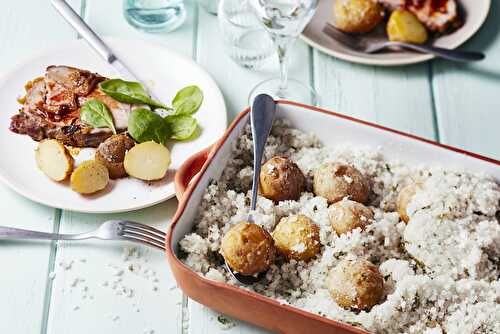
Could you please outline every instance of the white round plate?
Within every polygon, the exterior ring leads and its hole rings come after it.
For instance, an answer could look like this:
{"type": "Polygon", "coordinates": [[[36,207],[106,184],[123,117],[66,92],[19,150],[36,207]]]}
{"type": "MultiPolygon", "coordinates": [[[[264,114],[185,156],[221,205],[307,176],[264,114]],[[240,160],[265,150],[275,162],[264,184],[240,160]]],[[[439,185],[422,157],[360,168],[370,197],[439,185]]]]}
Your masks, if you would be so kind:
{"type": "MultiPolygon", "coordinates": [[[[204,93],[204,101],[199,111],[195,114],[201,129],[201,134],[195,140],[184,142],[175,142],[171,148],[172,164],[167,175],[163,180],[149,183],[130,178],[126,178],[112,181],[104,191],[91,196],[83,196],[71,191],[68,182],[56,183],[47,178],[36,166],[34,153],[37,143],[28,136],[15,134],[9,130],[10,118],[21,108],[16,99],[24,94],[24,84],[28,81],[43,75],[48,65],[67,65],[89,70],[111,78],[120,77],[110,66],[98,57],[84,41],[78,40],[65,44],[63,48],[48,51],[22,64],[8,74],[3,76],[0,85],[0,179],[17,192],[34,201],[53,207],[80,212],[95,213],[107,213],[131,211],[157,204],[170,198],[175,195],[173,179],[176,171],[186,158],[215,142],[225,131],[227,124],[226,108],[223,97],[218,87],[209,75],[191,59],[177,54],[161,46],[142,41],[136,41],[107,38],[105,40],[114,51],[142,80],[152,86],[155,95],[168,104],[178,90],[188,85],[198,85],[204,93]]],[[[77,163],[93,157],[94,149],[83,149],[75,158],[77,163]]]]}
{"type": "MultiPolygon", "coordinates": [[[[389,66],[394,66],[412,64],[427,61],[434,58],[434,56],[405,51],[399,52],[389,52],[374,54],[369,54],[358,52],[342,44],[328,36],[322,31],[325,24],[331,20],[333,8],[334,0],[321,0],[313,18],[302,34],[302,39],[314,48],[332,56],[351,62],[370,65],[389,66]]],[[[439,37],[434,41],[433,45],[440,47],[452,49],[456,48],[462,44],[475,34],[483,24],[487,17],[491,6],[491,0],[456,0],[463,9],[464,17],[464,25],[453,33],[439,37]]],[[[377,32],[372,34],[379,40],[381,36],[385,36],[384,28],[379,27],[377,32]]]]}

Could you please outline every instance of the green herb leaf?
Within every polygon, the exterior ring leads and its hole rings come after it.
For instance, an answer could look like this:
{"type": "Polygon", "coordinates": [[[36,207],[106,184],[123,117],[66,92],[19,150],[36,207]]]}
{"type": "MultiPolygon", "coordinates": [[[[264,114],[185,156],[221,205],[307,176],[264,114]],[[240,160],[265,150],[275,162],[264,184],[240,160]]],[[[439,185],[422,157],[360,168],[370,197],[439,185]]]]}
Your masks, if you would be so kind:
{"type": "Polygon", "coordinates": [[[171,108],[152,99],[141,84],[137,82],[132,82],[126,81],[119,79],[113,79],[104,81],[99,84],[101,90],[106,94],[118,101],[131,104],[146,104],[154,108],[159,108],[167,110],[171,110],[171,108]]]}
{"type": "Polygon", "coordinates": [[[177,140],[185,140],[191,137],[196,130],[198,126],[196,119],[189,115],[169,115],[165,117],[165,121],[168,125],[171,133],[170,138],[177,140]]]}
{"type": "Polygon", "coordinates": [[[115,135],[116,131],[114,124],[112,115],[107,106],[102,102],[96,99],[91,99],[86,102],[80,109],[80,118],[82,122],[86,124],[95,128],[110,128],[115,135]]]}
{"type": "Polygon", "coordinates": [[[188,86],[180,90],[176,95],[172,101],[172,105],[174,109],[174,114],[179,115],[183,114],[190,115],[196,113],[200,107],[202,103],[204,98],[203,93],[199,87],[192,85],[194,86],[188,86]]]}
{"type": "Polygon", "coordinates": [[[140,143],[148,141],[153,141],[165,145],[170,137],[170,133],[169,126],[162,117],[150,110],[144,108],[140,108],[132,111],[129,116],[128,125],[128,132],[136,141],[140,143]]]}

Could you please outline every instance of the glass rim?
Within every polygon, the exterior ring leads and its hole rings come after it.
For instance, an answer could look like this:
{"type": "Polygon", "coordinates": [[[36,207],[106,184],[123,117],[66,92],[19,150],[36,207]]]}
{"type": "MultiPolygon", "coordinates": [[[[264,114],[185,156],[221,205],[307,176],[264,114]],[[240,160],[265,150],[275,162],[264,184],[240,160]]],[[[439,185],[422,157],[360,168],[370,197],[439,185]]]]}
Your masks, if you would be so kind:
{"type": "MultiPolygon", "coordinates": [[[[257,23],[252,25],[250,24],[246,25],[237,23],[229,19],[229,14],[228,10],[223,7],[224,0],[222,0],[219,5],[218,12],[218,16],[226,23],[228,23],[233,26],[239,28],[247,29],[250,28],[260,28],[264,29],[262,25],[258,23],[257,18],[256,19],[257,23]]],[[[254,15],[250,8],[246,11],[240,11],[245,13],[247,12],[253,15],[254,15]]]]}

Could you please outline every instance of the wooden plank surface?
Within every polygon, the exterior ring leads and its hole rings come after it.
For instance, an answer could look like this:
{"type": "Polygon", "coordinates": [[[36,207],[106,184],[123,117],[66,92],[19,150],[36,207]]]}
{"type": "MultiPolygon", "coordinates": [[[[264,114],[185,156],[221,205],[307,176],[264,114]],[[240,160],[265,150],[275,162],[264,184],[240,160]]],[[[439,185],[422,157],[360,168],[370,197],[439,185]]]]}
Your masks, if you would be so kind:
{"type": "Polygon", "coordinates": [[[492,1],[492,7],[487,21],[478,34],[469,42],[465,44],[464,49],[481,50],[485,52],[487,56],[486,60],[476,64],[466,65],[440,61],[433,62],[433,85],[435,92],[437,118],[441,140],[445,143],[456,146],[500,160],[500,131],[499,127],[500,117],[500,69],[499,65],[500,53],[500,27],[497,16],[500,12],[500,1],[492,1]]]}
{"type": "MultiPolygon", "coordinates": [[[[0,241],[1,248],[0,255],[0,260],[2,267],[0,282],[0,333],[31,334],[41,332],[43,328],[46,312],[45,303],[48,271],[52,247],[50,242],[20,242],[0,241]]],[[[11,69],[23,60],[48,47],[53,47],[76,37],[74,33],[57,15],[47,3],[33,11],[33,1],[19,0],[3,4],[0,14],[0,69],[0,76],[11,69]]],[[[60,212],[55,209],[36,204],[16,194],[2,184],[0,188],[0,212],[2,212],[2,225],[51,232],[58,221],[60,212]]],[[[79,8],[79,1],[72,1],[72,5],[79,8]]],[[[7,129],[9,124],[1,124],[2,128],[7,129]]],[[[14,114],[15,110],[1,110],[14,114]]]]}

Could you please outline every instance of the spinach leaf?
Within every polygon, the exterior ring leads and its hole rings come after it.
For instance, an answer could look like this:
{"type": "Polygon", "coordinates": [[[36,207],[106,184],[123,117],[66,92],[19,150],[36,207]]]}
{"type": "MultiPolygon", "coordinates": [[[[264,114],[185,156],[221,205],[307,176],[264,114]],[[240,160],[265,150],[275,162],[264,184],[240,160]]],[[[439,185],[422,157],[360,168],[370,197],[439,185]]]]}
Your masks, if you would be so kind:
{"type": "Polygon", "coordinates": [[[170,138],[177,140],[185,140],[191,137],[196,130],[198,126],[196,119],[189,115],[169,115],[165,117],[165,121],[168,125],[171,133],[170,138]]]}
{"type": "Polygon", "coordinates": [[[85,102],[85,104],[81,107],[80,112],[80,118],[82,122],[86,124],[95,128],[110,128],[115,135],[116,131],[114,124],[112,115],[107,106],[102,102],[96,99],[92,99],[85,102]]]}
{"type": "Polygon", "coordinates": [[[172,102],[172,105],[174,109],[174,114],[177,115],[185,114],[189,115],[193,114],[198,111],[202,103],[204,98],[203,93],[199,87],[194,85],[192,86],[188,86],[182,89],[177,93],[172,102]]]}
{"type": "Polygon", "coordinates": [[[148,141],[154,141],[161,144],[166,145],[167,141],[170,137],[170,133],[169,126],[161,116],[148,109],[143,108],[139,108],[132,111],[129,116],[128,125],[128,132],[136,141],[140,143],[148,141]]]}
{"type": "Polygon", "coordinates": [[[104,93],[118,101],[131,104],[146,104],[154,108],[159,108],[167,110],[171,110],[171,108],[152,99],[141,84],[137,82],[132,82],[126,81],[119,79],[113,79],[104,81],[99,84],[100,88],[104,93]]]}

